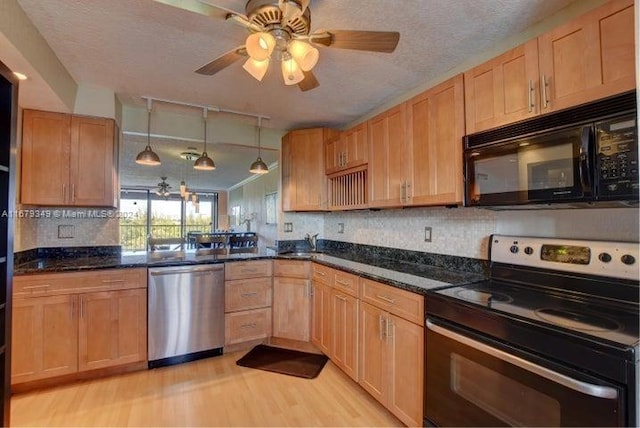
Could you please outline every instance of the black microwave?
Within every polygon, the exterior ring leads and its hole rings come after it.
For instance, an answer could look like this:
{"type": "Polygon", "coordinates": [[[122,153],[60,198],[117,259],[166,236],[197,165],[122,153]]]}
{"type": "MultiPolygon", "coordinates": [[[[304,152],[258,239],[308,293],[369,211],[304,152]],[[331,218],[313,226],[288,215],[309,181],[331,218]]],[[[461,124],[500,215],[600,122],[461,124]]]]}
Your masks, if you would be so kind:
{"type": "Polygon", "coordinates": [[[603,207],[614,206],[637,206],[639,195],[638,152],[638,133],[635,90],[624,94],[500,128],[470,135],[464,137],[465,191],[465,206],[488,207],[498,209],[559,208],[593,206],[603,207]]]}

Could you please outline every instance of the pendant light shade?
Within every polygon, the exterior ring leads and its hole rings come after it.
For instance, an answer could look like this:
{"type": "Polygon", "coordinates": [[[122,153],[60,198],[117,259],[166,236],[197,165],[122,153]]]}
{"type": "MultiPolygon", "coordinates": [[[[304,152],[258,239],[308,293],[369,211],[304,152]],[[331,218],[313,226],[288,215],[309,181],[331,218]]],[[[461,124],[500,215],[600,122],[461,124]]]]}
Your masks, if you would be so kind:
{"type": "Polygon", "coordinates": [[[263,61],[269,58],[274,49],[276,42],[275,38],[271,34],[264,32],[258,32],[247,37],[246,42],[246,49],[249,56],[256,61],[263,61]]]}
{"type": "Polygon", "coordinates": [[[269,58],[262,61],[258,61],[253,59],[254,58],[250,58],[244,63],[243,68],[257,80],[261,82],[265,75],[269,65],[269,58]]]}
{"type": "Polygon", "coordinates": [[[299,40],[294,40],[289,43],[288,51],[303,71],[310,71],[317,64],[319,57],[319,51],[309,43],[299,40]]]}
{"type": "Polygon", "coordinates": [[[204,150],[201,156],[195,161],[194,165],[194,169],[203,170],[213,170],[216,168],[214,162],[208,155],[206,151],[207,137],[207,107],[204,110],[204,150]]]}
{"type": "Polygon", "coordinates": [[[261,158],[261,116],[258,119],[258,156],[256,160],[251,165],[249,171],[254,174],[265,174],[269,172],[268,166],[265,164],[261,158]]]}
{"type": "Polygon", "coordinates": [[[149,166],[156,166],[161,164],[159,156],[151,149],[150,142],[150,132],[151,110],[151,100],[148,100],[148,127],[147,144],[144,150],[137,155],[135,162],[142,165],[149,166]]]}

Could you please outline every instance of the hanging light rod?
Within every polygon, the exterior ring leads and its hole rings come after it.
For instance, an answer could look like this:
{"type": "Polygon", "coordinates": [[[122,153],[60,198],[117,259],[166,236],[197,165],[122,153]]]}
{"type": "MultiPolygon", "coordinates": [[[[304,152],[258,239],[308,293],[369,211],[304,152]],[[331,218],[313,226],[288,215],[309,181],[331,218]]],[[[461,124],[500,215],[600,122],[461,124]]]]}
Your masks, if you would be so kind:
{"type": "Polygon", "coordinates": [[[250,113],[229,109],[213,106],[204,105],[184,102],[152,97],[148,96],[143,96],[140,98],[147,100],[148,103],[152,101],[160,102],[170,104],[178,105],[200,109],[205,109],[212,112],[226,113],[245,116],[257,118],[260,120],[270,120],[272,117],[254,113],[250,113]]]}

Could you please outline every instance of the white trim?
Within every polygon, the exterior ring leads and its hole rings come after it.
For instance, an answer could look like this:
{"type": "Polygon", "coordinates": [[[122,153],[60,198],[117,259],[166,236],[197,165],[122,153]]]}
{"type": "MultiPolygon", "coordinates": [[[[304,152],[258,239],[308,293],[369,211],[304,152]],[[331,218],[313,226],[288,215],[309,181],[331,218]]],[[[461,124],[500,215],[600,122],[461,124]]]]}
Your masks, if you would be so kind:
{"type": "MultiPolygon", "coordinates": [[[[228,188],[227,191],[229,192],[244,185],[257,179],[263,176],[264,174],[255,174],[234,185],[228,188]]],[[[270,172],[273,169],[278,167],[278,163],[277,161],[267,166],[268,167],[270,172]]]]}

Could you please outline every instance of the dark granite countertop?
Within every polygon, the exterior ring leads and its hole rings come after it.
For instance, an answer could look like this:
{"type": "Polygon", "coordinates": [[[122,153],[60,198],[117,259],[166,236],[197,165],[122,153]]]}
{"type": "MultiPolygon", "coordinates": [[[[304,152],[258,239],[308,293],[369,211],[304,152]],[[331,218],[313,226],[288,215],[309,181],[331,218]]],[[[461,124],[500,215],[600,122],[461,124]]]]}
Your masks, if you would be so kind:
{"type": "Polygon", "coordinates": [[[400,261],[382,257],[375,257],[336,252],[314,253],[301,256],[297,255],[278,254],[270,248],[257,253],[243,253],[227,255],[203,255],[194,250],[181,252],[173,251],[161,251],[153,253],[123,253],[119,255],[110,254],[41,258],[31,260],[15,265],[14,275],[24,275],[42,273],[67,272],[113,268],[158,267],[203,264],[210,264],[261,259],[287,259],[310,260],[399,288],[425,295],[426,290],[478,281],[485,278],[482,274],[454,270],[422,264],[400,261]]]}

